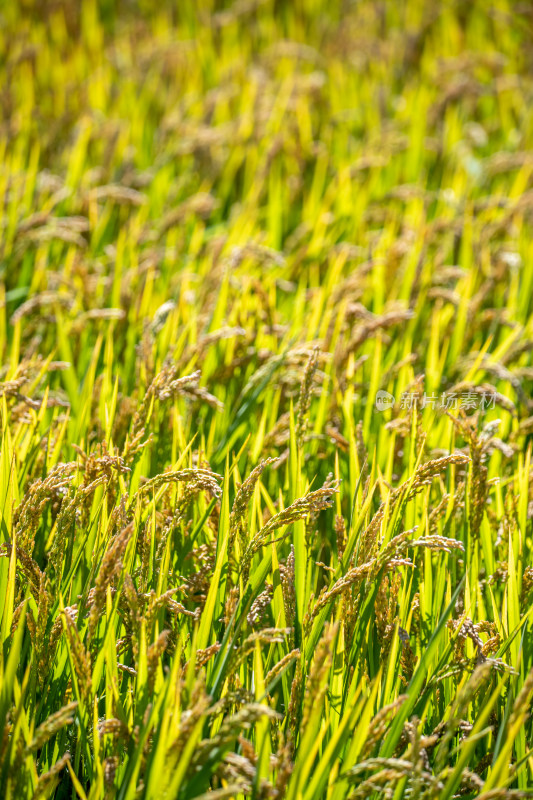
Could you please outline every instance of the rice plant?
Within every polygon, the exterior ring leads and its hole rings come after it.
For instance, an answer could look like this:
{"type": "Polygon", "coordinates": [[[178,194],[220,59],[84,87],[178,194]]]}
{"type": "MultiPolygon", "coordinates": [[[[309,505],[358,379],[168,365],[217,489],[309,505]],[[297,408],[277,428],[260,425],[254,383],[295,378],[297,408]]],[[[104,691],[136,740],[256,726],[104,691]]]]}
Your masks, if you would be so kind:
{"type": "Polygon", "coordinates": [[[533,502],[531,448],[533,429],[533,14],[529,2],[282,0],[13,0],[0,6],[0,792],[7,800],[194,800],[512,799],[533,796],[533,502]]]}

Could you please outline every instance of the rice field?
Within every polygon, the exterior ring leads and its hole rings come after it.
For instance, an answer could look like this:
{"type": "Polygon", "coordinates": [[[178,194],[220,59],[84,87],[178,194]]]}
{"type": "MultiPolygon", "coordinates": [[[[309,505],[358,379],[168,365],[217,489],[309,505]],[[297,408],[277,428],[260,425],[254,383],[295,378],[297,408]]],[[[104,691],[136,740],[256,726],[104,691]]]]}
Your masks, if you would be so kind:
{"type": "Polygon", "coordinates": [[[463,0],[290,0],[13,0],[0,5],[0,794],[5,800],[244,800],[448,800],[533,797],[533,463],[533,7],[530,2],[463,0]]]}

